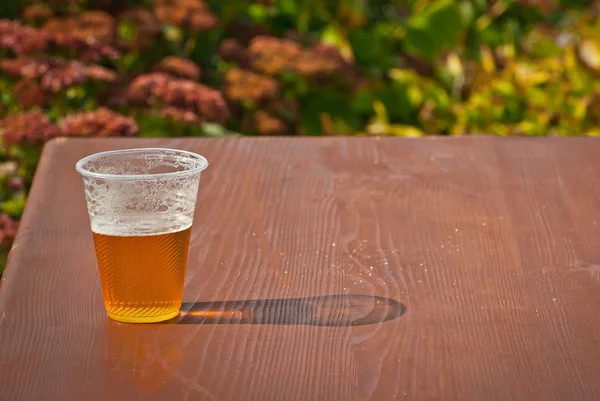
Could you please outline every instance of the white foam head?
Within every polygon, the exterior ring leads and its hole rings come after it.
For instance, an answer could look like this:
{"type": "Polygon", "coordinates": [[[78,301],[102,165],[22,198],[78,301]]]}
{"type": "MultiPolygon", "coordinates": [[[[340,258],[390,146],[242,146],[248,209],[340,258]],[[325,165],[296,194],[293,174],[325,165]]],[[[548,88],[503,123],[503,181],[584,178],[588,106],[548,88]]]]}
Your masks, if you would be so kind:
{"type": "Polygon", "coordinates": [[[142,148],[98,153],[82,159],[77,163],[76,169],[83,177],[85,193],[92,230],[101,234],[125,236],[162,234],[184,230],[192,225],[201,172],[208,166],[207,159],[197,154],[180,150],[156,148],[142,148]]]}

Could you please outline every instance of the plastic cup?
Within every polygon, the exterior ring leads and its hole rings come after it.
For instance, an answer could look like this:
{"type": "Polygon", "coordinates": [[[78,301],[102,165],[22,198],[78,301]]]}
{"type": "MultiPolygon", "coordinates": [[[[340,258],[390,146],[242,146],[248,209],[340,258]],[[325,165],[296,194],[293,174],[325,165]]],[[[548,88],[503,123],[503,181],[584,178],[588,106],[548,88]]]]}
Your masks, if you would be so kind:
{"type": "Polygon", "coordinates": [[[177,316],[181,307],[190,236],[201,173],[208,165],[208,161],[201,155],[181,150],[158,148],[143,148],[104,152],[91,155],[80,160],[75,169],[82,175],[104,299],[104,304],[109,317],[120,322],[143,323],[164,321],[177,316]]]}

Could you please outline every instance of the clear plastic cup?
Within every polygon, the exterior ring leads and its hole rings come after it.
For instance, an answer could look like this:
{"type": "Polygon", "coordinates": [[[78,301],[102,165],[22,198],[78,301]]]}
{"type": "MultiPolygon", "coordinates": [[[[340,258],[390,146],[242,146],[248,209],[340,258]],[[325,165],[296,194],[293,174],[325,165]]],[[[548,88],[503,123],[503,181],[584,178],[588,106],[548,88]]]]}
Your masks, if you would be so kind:
{"type": "Polygon", "coordinates": [[[117,321],[147,323],[167,320],[178,315],[181,304],[191,230],[201,173],[208,165],[208,161],[201,155],[181,150],[157,148],[141,148],[97,153],[81,159],[75,168],[83,177],[86,201],[93,235],[105,306],[109,317],[117,321]]]}

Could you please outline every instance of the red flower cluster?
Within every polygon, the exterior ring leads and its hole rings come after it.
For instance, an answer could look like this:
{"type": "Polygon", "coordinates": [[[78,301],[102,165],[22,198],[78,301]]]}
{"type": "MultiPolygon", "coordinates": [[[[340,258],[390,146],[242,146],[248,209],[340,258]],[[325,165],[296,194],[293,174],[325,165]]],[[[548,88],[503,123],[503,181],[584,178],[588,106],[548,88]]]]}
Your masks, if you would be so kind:
{"type": "Polygon", "coordinates": [[[200,68],[196,64],[190,60],[178,57],[172,56],[168,56],[161,60],[161,61],[157,67],[157,71],[167,73],[172,75],[176,77],[186,78],[190,79],[195,80],[199,79],[201,72],[200,68]]]}
{"type": "Polygon", "coordinates": [[[43,76],[50,68],[50,63],[45,63],[44,61],[24,56],[21,56],[15,59],[5,59],[0,62],[0,69],[7,74],[17,77],[32,78],[37,78],[43,76]]]}
{"type": "Polygon", "coordinates": [[[47,94],[42,89],[37,81],[33,79],[23,78],[13,86],[13,93],[21,107],[27,109],[36,106],[41,106],[45,104],[48,99],[47,94]]]}
{"type": "Polygon", "coordinates": [[[66,117],[57,124],[52,123],[46,114],[38,110],[9,115],[0,121],[0,132],[3,144],[7,146],[22,144],[35,145],[60,136],[85,137],[92,136],[99,137],[132,136],[138,132],[138,127],[134,119],[126,117],[105,108],[101,108],[94,111],[75,114],[66,117]]]}
{"type": "Polygon", "coordinates": [[[23,143],[32,145],[38,143],[46,141],[55,137],[59,136],[59,130],[57,126],[50,121],[47,115],[37,110],[17,114],[9,115],[0,121],[0,130],[2,142],[5,146],[9,146],[23,143]]]}
{"type": "Polygon", "coordinates": [[[142,50],[153,45],[157,36],[161,30],[161,25],[152,12],[143,8],[136,7],[134,8],[127,9],[118,15],[118,19],[119,23],[124,23],[132,27],[132,37],[126,40],[122,39],[119,44],[121,47],[129,47],[138,50],[142,50]]]}
{"type": "Polygon", "coordinates": [[[181,26],[187,26],[194,31],[201,31],[213,29],[218,25],[218,19],[210,10],[207,4],[201,0],[154,0],[154,13],[156,17],[160,22],[181,26]]]}
{"type": "Polygon", "coordinates": [[[270,77],[260,75],[249,71],[233,68],[225,73],[224,77],[226,85],[224,91],[228,98],[235,101],[240,102],[247,100],[258,102],[265,100],[277,98],[279,91],[279,83],[274,79],[270,77]]]}
{"type": "Polygon", "coordinates": [[[163,107],[160,111],[160,115],[165,118],[185,125],[194,125],[202,123],[203,121],[197,114],[191,111],[185,109],[181,109],[176,107],[166,106],[168,107],[163,107]]]}
{"type": "Polygon", "coordinates": [[[65,118],[59,123],[60,132],[61,136],[82,137],[102,137],[131,136],[135,135],[139,129],[134,119],[120,115],[107,108],[101,108],[96,110],[72,115],[65,118]]]}
{"type": "Polygon", "coordinates": [[[234,63],[243,68],[249,67],[249,57],[248,52],[237,40],[233,39],[225,39],[220,43],[218,51],[219,56],[225,61],[234,63]]]}
{"type": "MultiPolygon", "coordinates": [[[[95,37],[90,34],[91,30],[81,30],[80,25],[67,23],[59,28],[55,19],[47,21],[46,28],[41,29],[25,26],[11,20],[0,20],[0,47],[10,49],[19,54],[23,54],[47,50],[51,45],[69,49],[85,61],[97,61],[105,57],[113,59],[119,57],[119,52],[111,46],[101,42],[95,37]]],[[[110,16],[99,17],[104,13],[83,13],[92,15],[86,15],[86,20],[96,20],[100,18],[108,18],[112,20],[110,16]]],[[[99,27],[94,27],[96,35],[99,27]]]]}
{"type": "Polygon", "coordinates": [[[264,135],[281,135],[286,134],[287,128],[284,122],[277,118],[270,115],[266,111],[258,110],[254,116],[254,127],[259,134],[264,135]]]}
{"type": "Polygon", "coordinates": [[[323,43],[319,43],[312,48],[301,52],[296,61],[295,69],[298,74],[307,77],[331,76],[340,73],[345,73],[350,72],[350,66],[343,58],[336,48],[323,43]]]}
{"type": "Polygon", "coordinates": [[[95,41],[100,43],[109,44],[113,43],[116,23],[114,17],[102,11],[87,11],[76,16],[63,18],[55,17],[48,20],[43,27],[44,31],[56,36],[71,36],[75,35],[90,41],[95,41]]]}
{"type": "Polygon", "coordinates": [[[13,219],[9,215],[5,213],[0,213],[0,246],[9,247],[12,243],[16,235],[19,222],[13,219]]]}
{"type": "Polygon", "coordinates": [[[117,80],[117,76],[115,72],[111,70],[95,64],[85,66],[85,71],[86,75],[89,80],[107,82],[114,82],[117,80]]]}
{"type": "Polygon", "coordinates": [[[152,104],[158,102],[181,109],[188,110],[209,121],[224,122],[229,116],[229,108],[221,92],[191,80],[177,79],[163,73],[152,73],[139,76],[129,85],[128,92],[128,96],[133,102],[137,102],[145,104],[152,104]]]}
{"type": "Polygon", "coordinates": [[[53,92],[57,92],[74,85],[80,84],[89,80],[112,82],[116,81],[117,77],[114,72],[98,65],[86,65],[80,62],[72,60],[66,60],[58,58],[42,58],[38,59],[25,56],[21,56],[15,59],[7,59],[0,62],[0,69],[9,75],[31,79],[39,78],[42,89],[53,92]]]}
{"type": "Polygon", "coordinates": [[[34,4],[24,8],[23,13],[23,19],[28,22],[33,24],[42,22],[48,20],[52,15],[52,11],[47,5],[41,4],[34,4]]]}
{"type": "Polygon", "coordinates": [[[274,75],[284,71],[293,71],[295,62],[302,50],[299,44],[289,39],[283,39],[267,36],[257,36],[251,41],[248,49],[251,67],[257,71],[265,73],[270,75],[274,75]]]}
{"type": "Polygon", "coordinates": [[[76,20],[77,24],[77,34],[89,38],[93,38],[99,42],[109,44],[113,44],[115,37],[116,22],[114,17],[102,11],[88,11],[78,15],[76,20]]]}
{"type": "Polygon", "coordinates": [[[118,58],[120,54],[116,49],[109,45],[99,42],[91,37],[87,37],[76,34],[56,34],[53,38],[53,43],[57,45],[68,49],[75,53],[80,58],[85,61],[95,62],[105,58],[114,59],[118,58]]]}
{"type": "Polygon", "coordinates": [[[304,49],[297,43],[288,39],[283,39],[267,36],[257,36],[251,41],[248,49],[251,67],[256,71],[265,73],[270,75],[274,75],[286,71],[292,71],[309,78],[328,76],[347,70],[349,66],[341,56],[336,48],[320,43],[311,48],[304,49]]]}
{"type": "Polygon", "coordinates": [[[30,27],[23,26],[17,22],[6,20],[0,20],[0,48],[11,49],[17,54],[28,53],[45,50],[51,41],[51,35],[37,29],[30,27]]]}

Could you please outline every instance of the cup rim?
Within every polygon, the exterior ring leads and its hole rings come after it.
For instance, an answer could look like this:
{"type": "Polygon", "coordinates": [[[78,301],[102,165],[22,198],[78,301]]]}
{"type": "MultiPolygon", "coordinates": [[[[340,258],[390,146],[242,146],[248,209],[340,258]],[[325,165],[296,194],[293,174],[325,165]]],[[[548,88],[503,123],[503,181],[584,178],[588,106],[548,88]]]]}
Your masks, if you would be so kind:
{"type": "Polygon", "coordinates": [[[148,180],[166,178],[172,178],[196,174],[200,173],[207,168],[209,164],[207,159],[200,154],[184,150],[171,148],[148,147],[146,148],[132,148],[99,152],[87,156],[80,159],[76,164],[75,168],[78,173],[85,177],[90,177],[102,179],[123,180],[148,180]],[[114,174],[93,172],[85,169],[83,165],[87,162],[95,158],[119,154],[131,154],[147,152],[150,151],[168,151],[180,153],[198,161],[198,166],[192,169],[165,173],[149,174],[114,174]]]}

